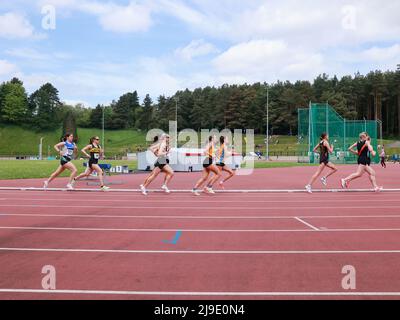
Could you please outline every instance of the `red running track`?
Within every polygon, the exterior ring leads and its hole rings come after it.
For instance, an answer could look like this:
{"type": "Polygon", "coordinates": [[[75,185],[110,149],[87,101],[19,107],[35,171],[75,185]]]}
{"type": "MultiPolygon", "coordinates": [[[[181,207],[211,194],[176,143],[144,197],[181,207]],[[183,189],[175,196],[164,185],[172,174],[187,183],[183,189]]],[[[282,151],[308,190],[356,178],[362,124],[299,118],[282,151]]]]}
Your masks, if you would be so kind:
{"type": "MultiPolygon", "coordinates": [[[[382,193],[266,194],[221,194],[197,197],[187,194],[151,194],[147,197],[133,193],[91,193],[20,191],[0,191],[0,299],[279,299],[283,298],[298,299],[368,299],[385,298],[398,299],[400,295],[400,278],[397,268],[400,262],[400,193],[382,193]],[[42,287],[42,268],[48,264],[56,268],[56,291],[45,291],[42,287]],[[342,288],[342,267],[352,265],[356,271],[356,290],[347,291],[342,288]],[[175,245],[164,241],[174,238],[178,230],[182,233],[175,245]]],[[[226,185],[229,189],[297,189],[302,187],[315,168],[257,170],[252,176],[239,176],[226,185]]],[[[377,168],[379,182],[388,188],[395,188],[399,167],[392,165],[385,171],[377,168]]],[[[200,174],[177,174],[171,188],[189,189],[200,174]]],[[[17,181],[1,181],[0,186],[39,187],[41,180],[21,180],[17,181]]],[[[145,175],[111,178],[124,181],[124,188],[136,188],[145,175]]],[[[353,184],[353,188],[367,188],[369,183],[366,177],[353,184]]],[[[350,173],[355,167],[341,167],[341,176],[350,173]]],[[[65,178],[54,182],[55,187],[64,186],[65,178]]],[[[330,182],[336,189],[339,175],[330,182]]],[[[160,179],[153,186],[159,187],[160,179]]],[[[87,186],[84,182],[78,188],[87,186]]]]}

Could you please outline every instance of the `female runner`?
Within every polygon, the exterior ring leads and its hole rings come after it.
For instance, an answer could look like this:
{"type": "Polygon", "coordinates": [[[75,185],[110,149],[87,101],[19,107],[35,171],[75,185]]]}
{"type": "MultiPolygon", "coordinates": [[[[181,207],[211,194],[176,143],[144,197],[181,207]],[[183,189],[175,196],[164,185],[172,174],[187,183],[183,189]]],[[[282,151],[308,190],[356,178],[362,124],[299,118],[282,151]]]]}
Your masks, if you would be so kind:
{"type": "Polygon", "coordinates": [[[228,172],[228,176],[223,179],[219,184],[222,189],[224,189],[224,183],[230,179],[235,175],[234,171],[228,166],[225,163],[226,158],[233,155],[229,152],[227,148],[226,143],[228,143],[227,138],[221,135],[220,140],[220,147],[217,153],[217,158],[216,165],[220,171],[220,172],[222,176],[222,171],[228,172]]]}
{"type": "Polygon", "coordinates": [[[213,186],[217,180],[221,177],[221,173],[217,166],[213,163],[214,161],[215,137],[216,136],[210,136],[207,144],[204,150],[204,155],[206,155],[206,158],[203,163],[203,176],[196,184],[192,191],[193,195],[200,196],[198,190],[208,179],[211,173],[214,173],[214,177],[212,177],[207,185],[204,189],[206,193],[214,194],[213,186]]]}
{"type": "Polygon", "coordinates": [[[162,188],[166,193],[170,193],[168,186],[168,184],[174,175],[174,171],[172,169],[169,164],[169,160],[168,155],[170,151],[170,139],[169,135],[163,134],[160,139],[160,141],[154,144],[150,147],[150,151],[151,151],[157,156],[157,160],[155,164],[152,172],[150,175],[140,187],[141,191],[143,195],[147,195],[147,188],[153,180],[154,181],[161,172],[165,173],[164,183],[162,188]]]}
{"type": "Polygon", "coordinates": [[[77,147],[73,140],[74,138],[73,134],[68,133],[64,136],[63,141],[55,145],[54,148],[60,156],[60,165],[56,171],[51,175],[49,179],[44,182],[44,190],[48,187],[49,183],[51,182],[67,169],[71,172],[69,182],[67,185],[67,190],[73,190],[73,183],[74,179],[77,174],[77,170],[75,166],[72,162],[73,157],[77,155],[77,147]]]}
{"type": "Polygon", "coordinates": [[[379,192],[383,190],[383,188],[378,186],[376,180],[376,175],[375,171],[371,167],[371,160],[370,155],[375,156],[376,154],[370,142],[370,139],[367,133],[364,132],[360,134],[360,141],[352,145],[348,150],[352,153],[358,156],[358,167],[357,172],[344,179],[341,180],[341,184],[343,188],[348,188],[350,182],[363,176],[365,172],[369,175],[369,178],[374,188],[374,192],[379,192]],[[357,150],[354,149],[356,146],[357,150]]]}
{"type": "Polygon", "coordinates": [[[88,145],[80,151],[89,159],[88,166],[84,173],[83,173],[74,179],[74,183],[79,180],[85,177],[89,177],[94,171],[97,172],[100,182],[100,186],[102,191],[106,191],[110,189],[109,187],[105,186],[103,176],[103,171],[98,164],[99,159],[103,158],[104,151],[99,144],[99,140],[100,141],[99,137],[92,137],[89,142],[89,145],[88,145]]]}
{"type": "Polygon", "coordinates": [[[319,144],[314,148],[313,152],[316,152],[319,148],[320,156],[320,165],[316,173],[312,177],[308,185],[305,187],[308,193],[312,193],[312,185],[321,174],[326,167],[332,170],[327,175],[321,178],[321,182],[325,187],[327,184],[327,178],[336,173],[338,170],[336,166],[329,161],[329,156],[333,151],[333,145],[330,145],[329,138],[328,134],[324,133],[321,136],[321,140],[319,144]]]}

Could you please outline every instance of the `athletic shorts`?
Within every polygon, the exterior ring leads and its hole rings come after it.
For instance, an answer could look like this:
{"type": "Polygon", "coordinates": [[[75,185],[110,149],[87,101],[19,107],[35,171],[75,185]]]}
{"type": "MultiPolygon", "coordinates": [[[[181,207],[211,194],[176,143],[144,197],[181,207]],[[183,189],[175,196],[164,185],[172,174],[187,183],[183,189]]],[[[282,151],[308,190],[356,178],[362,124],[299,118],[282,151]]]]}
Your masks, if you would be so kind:
{"type": "Polygon", "coordinates": [[[223,167],[222,168],[226,166],[226,164],[224,163],[217,163],[215,164],[219,167],[223,167]]]}
{"type": "Polygon", "coordinates": [[[98,159],[90,159],[88,165],[90,169],[92,169],[92,165],[94,164],[98,164],[98,159]]]}
{"type": "Polygon", "coordinates": [[[370,166],[371,164],[371,159],[367,158],[359,158],[358,161],[358,165],[370,166]]]}
{"type": "Polygon", "coordinates": [[[208,168],[213,164],[213,159],[211,158],[206,158],[203,163],[203,168],[207,169],[208,168]]]}
{"type": "Polygon", "coordinates": [[[155,164],[153,165],[156,167],[160,169],[161,170],[163,170],[165,166],[169,164],[169,159],[163,158],[159,158],[155,164]]]}
{"type": "Polygon", "coordinates": [[[72,161],[72,159],[66,156],[62,156],[60,162],[61,166],[64,166],[65,165],[71,161],[72,161]]]}

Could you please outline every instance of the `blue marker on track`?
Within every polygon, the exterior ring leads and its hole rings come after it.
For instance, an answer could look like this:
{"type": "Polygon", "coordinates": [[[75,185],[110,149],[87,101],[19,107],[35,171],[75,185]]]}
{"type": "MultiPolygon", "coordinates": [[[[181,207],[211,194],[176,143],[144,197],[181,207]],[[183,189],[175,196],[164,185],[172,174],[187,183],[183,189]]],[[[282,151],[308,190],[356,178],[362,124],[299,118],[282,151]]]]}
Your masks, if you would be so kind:
{"type": "Polygon", "coordinates": [[[171,244],[176,245],[180,238],[182,234],[182,231],[177,231],[173,240],[171,241],[167,240],[163,240],[163,243],[171,244]]]}

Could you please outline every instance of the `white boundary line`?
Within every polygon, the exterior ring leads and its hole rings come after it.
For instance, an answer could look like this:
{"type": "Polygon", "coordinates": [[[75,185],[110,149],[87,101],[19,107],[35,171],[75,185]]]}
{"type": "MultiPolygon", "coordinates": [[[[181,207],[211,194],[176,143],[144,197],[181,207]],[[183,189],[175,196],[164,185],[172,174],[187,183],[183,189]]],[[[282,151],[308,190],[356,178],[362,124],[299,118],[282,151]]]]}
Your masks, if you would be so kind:
{"type": "MultiPolygon", "coordinates": [[[[97,219],[95,218],[108,219],[112,218],[131,219],[162,219],[169,220],[167,219],[196,220],[247,220],[251,220],[255,219],[260,220],[289,220],[295,218],[294,216],[188,216],[180,215],[176,216],[148,215],[103,215],[67,214],[38,214],[34,213],[30,214],[22,214],[0,213],[0,217],[4,216],[17,217],[30,217],[34,218],[41,217],[59,217],[82,218],[90,218],[97,219]]],[[[304,219],[370,219],[386,219],[390,218],[399,219],[400,215],[392,215],[350,216],[320,216],[317,215],[313,216],[298,216],[299,218],[304,219]]]]}
{"type": "MultiPolygon", "coordinates": [[[[214,200],[208,200],[211,198],[194,198],[190,200],[185,200],[179,199],[169,198],[167,202],[170,203],[197,203],[199,199],[203,203],[272,203],[277,203],[288,202],[286,198],[275,200],[271,200],[267,199],[263,200],[250,200],[246,199],[238,200],[233,199],[229,200],[222,200],[214,198],[214,200]]],[[[77,199],[73,199],[73,202],[86,202],[84,203],[93,202],[123,202],[127,203],[132,202],[145,202],[149,201],[148,198],[138,198],[126,199],[112,199],[114,198],[106,199],[87,199],[83,198],[77,199]]],[[[36,201],[34,202],[45,201],[49,202],[54,201],[61,202],[66,201],[71,202],[71,199],[65,198],[25,198],[12,197],[8,198],[0,198],[0,201],[36,201]]],[[[362,202],[364,203],[369,202],[374,203],[381,202],[385,203],[390,202],[400,202],[400,199],[363,199],[362,202]]],[[[327,199],[316,199],[310,198],[306,200],[302,199],[303,200],[296,200],[293,202],[300,203],[326,203],[327,199]]],[[[327,200],[330,201],[335,201],[342,202],[354,203],[354,199],[343,199],[339,200],[335,199],[333,200],[327,200]]],[[[163,199],[157,200],[151,199],[151,203],[165,203],[167,199],[163,199]]]]}
{"type": "MultiPolygon", "coordinates": [[[[86,189],[88,188],[77,189],[70,191],[65,188],[47,188],[49,189],[26,187],[0,187],[0,190],[32,191],[48,191],[46,192],[55,191],[82,192],[93,192],[102,193],[105,192],[98,189],[86,189]]],[[[302,189],[295,189],[291,190],[287,189],[267,189],[261,190],[215,190],[216,193],[307,193],[307,191],[302,189]]],[[[374,193],[374,190],[370,189],[316,189],[312,191],[315,193],[359,193],[363,192],[374,193]]],[[[138,193],[142,192],[138,189],[111,189],[106,193],[116,193],[120,192],[131,193],[138,193]]],[[[191,193],[191,190],[171,190],[171,193],[191,193]]],[[[400,192],[400,189],[385,189],[381,192],[400,192]]],[[[156,193],[166,193],[162,190],[148,190],[149,192],[156,193]]]]}
{"type": "MultiPolygon", "coordinates": [[[[224,211],[243,210],[247,211],[252,210],[296,210],[300,209],[315,210],[313,209],[321,210],[321,206],[299,206],[294,204],[293,206],[277,206],[273,207],[269,206],[257,207],[244,206],[246,207],[230,206],[225,206],[216,208],[215,206],[207,206],[209,207],[201,206],[131,206],[100,206],[68,205],[68,208],[95,209],[111,209],[115,210],[122,209],[159,209],[165,211],[170,209],[195,210],[213,210],[224,211]]],[[[399,209],[400,206],[323,206],[324,210],[329,209],[381,209],[399,209]]],[[[40,208],[60,208],[59,205],[39,205],[31,204],[26,205],[18,204],[0,204],[0,207],[17,207],[40,208]]],[[[168,204],[167,200],[165,203],[168,204]]]]}
{"type": "Polygon", "coordinates": [[[400,228],[362,228],[358,229],[354,228],[344,229],[319,229],[308,224],[305,224],[313,229],[185,229],[181,228],[167,229],[147,229],[113,228],[96,228],[62,227],[20,227],[16,226],[14,227],[0,226],[0,230],[25,230],[48,231],[69,231],[108,232],[157,232],[175,232],[178,230],[189,233],[288,233],[292,232],[297,233],[315,232],[326,233],[334,232],[338,233],[343,232],[399,232],[400,228]]]}
{"type": "Polygon", "coordinates": [[[52,252],[75,253],[108,253],[131,254],[157,254],[168,255],[172,254],[193,255],[308,255],[353,254],[400,254],[400,250],[369,250],[339,251],[341,250],[333,251],[261,251],[199,251],[176,251],[164,250],[166,251],[158,250],[127,250],[105,249],[68,249],[34,248],[0,248],[0,251],[19,252],[52,252]]]}
{"type": "Polygon", "coordinates": [[[320,229],[305,221],[298,217],[295,217],[294,219],[307,226],[315,231],[320,231],[320,229]]]}
{"type": "Polygon", "coordinates": [[[271,297],[278,296],[282,297],[289,296],[312,296],[316,297],[321,296],[382,296],[388,297],[393,296],[400,296],[400,292],[322,292],[188,292],[179,292],[149,291],[117,291],[95,290],[51,290],[29,289],[0,289],[0,293],[20,293],[51,294],[68,294],[91,295],[114,295],[137,296],[233,296],[237,297],[244,296],[260,296],[271,297]]]}

